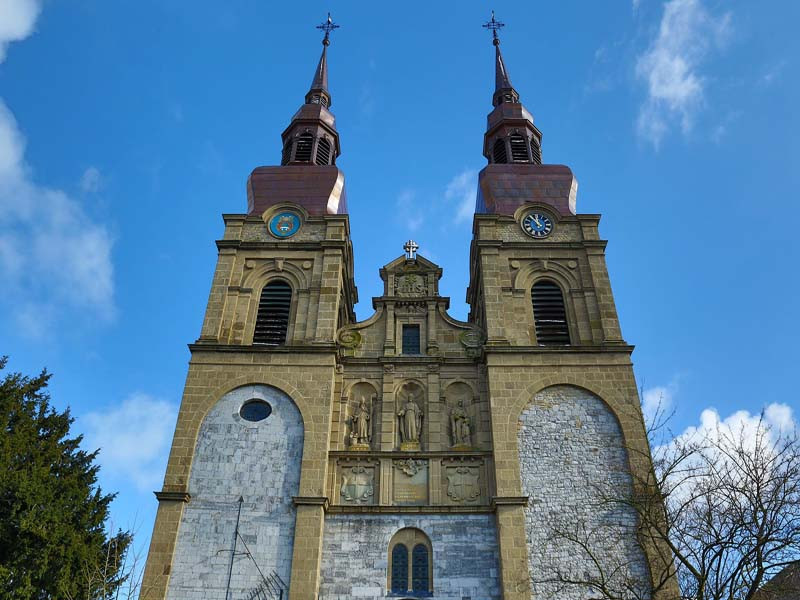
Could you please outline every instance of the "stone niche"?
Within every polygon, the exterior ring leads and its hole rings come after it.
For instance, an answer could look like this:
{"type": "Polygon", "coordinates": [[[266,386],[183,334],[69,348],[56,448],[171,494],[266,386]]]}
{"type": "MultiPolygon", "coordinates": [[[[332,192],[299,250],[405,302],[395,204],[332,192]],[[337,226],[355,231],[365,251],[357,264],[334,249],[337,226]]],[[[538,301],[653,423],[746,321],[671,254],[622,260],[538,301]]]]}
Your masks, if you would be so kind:
{"type": "Polygon", "coordinates": [[[339,459],[337,466],[338,480],[336,490],[336,502],[343,505],[360,506],[373,505],[377,504],[379,496],[378,482],[379,478],[379,466],[375,461],[339,459]]]}
{"type": "Polygon", "coordinates": [[[478,437],[479,411],[478,400],[473,388],[466,383],[458,381],[447,386],[442,398],[445,409],[447,447],[453,450],[470,450],[478,445],[478,437]]]}
{"type": "Polygon", "coordinates": [[[380,445],[379,433],[380,429],[380,401],[378,392],[372,384],[365,382],[358,382],[351,386],[347,398],[344,432],[344,447],[352,451],[368,451],[372,449],[378,449],[380,445]]]}
{"type": "Polygon", "coordinates": [[[422,384],[416,381],[405,381],[399,387],[395,395],[396,443],[396,447],[405,452],[415,452],[423,449],[423,444],[426,440],[424,433],[428,416],[428,408],[426,400],[426,391],[422,384]]]}

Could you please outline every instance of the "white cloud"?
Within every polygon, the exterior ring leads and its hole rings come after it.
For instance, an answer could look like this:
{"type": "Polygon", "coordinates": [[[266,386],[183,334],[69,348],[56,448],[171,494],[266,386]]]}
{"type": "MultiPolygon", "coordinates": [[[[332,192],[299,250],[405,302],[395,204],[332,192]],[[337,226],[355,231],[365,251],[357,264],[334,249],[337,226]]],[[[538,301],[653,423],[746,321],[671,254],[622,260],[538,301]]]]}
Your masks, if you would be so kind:
{"type": "Polygon", "coordinates": [[[475,207],[477,184],[477,171],[473,169],[467,169],[453,177],[446,187],[445,192],[445,199],[450,201],[455,200],[457,208],[455,215],[455,223],[471,222],[474,213],[475,207]]]}
{"type": "MultiPolygon", "coordinates": [[[[91,311],[91,317],[106,320],[113,316],[113,267],[111,261],[112,240],[107,228],[90,217],[79,202],[70,197],[64,191],[41,186],[32,180],[30,170],[24,160],[24,138],[13,115],[0,98],[0,233],[0,278],[4,285],[3,301],[8,304],[7,312],[24,334],[36,336],[48,330],[48,319],[56,319],[62,309],[75,308],[91,311]]],[[[40,9],[40,3],[29,0],[0,0],[0,62],[4,57],[8,43],[22,39],[31,33],[40,9]]]]}
{"type": "Polygon", "coordinates": [[[84,172],[80,180],[80,188],[85,193],[96,193],[100,188],[102,182],[102,178],[99,169],[93,166],[89,166],[84,172]]]}
{"type": "Polygon", "coordinates": [[[646,422],[650,423],[660,415],[664,415],[665,413],[669,413],[672,403],[675,387],[672,385],[668,386],[658,386],[650,388],[644,390],[642,400],[642,408],[646,422]]]}
{"type": "Polygon", "coordinates": [[[699,70],[713,48],[721,46],[731,32],[731,17],[729,12],[715,18],[702,5],[701,0],[671,0],[665,4],[657,36],[645,53],[637,57],[636,76],[647,83],[647,97],[640,109],[637,121],[637,134],[657,147],[675,122],[684,134],[691,132],[697,112],[704,104],[704,88],[706,80],[699,70]]]}
{"type": "Polygon", "coordinates": [[[5,60],[7,48],[10,43],[24,39],[32,33],[37,18],[41,9],[41,2],[37,0],[0,0],[0,64],[5,60]]]}
{"type": "Polygon", "coordinates": [[[765,86],[769,86],[780,78],[788,62],[784,59],[770,65],[764,72],[761,77],[761,83],[765,86]]]}
{"type": "Polygon", "coordinates": [[[411,189],[406,189],[399,194],[395,204],[399,215],[405,222],[406,226],[410,232],[414,232],[418,230],[424,219],[419,205],[416,201],[416,192],[411,189]]]}
{"type": "Polygon", "coordinates": [[[83,447],[90,451],[100,448],[98,458],[103,478],[116,481],[131,480],[140,491],[149,491],[160,489],[178,408],[174,404],[140,393],[134,393],[119,405],[114,405],[107,410],[91,412],[78,419],[78,428],[84,432],[83,447]]]}

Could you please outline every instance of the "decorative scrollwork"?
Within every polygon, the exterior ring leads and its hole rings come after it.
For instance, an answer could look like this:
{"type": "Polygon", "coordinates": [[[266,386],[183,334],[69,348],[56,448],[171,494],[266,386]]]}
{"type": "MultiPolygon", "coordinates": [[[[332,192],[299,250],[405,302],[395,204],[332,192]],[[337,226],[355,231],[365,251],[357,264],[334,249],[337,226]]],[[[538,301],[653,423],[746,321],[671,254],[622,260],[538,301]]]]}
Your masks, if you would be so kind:
{"type": "Polygon", "coordinates": [[[358,331],[351,329],[345,329],[339,331],[337,335],[337,342],[342,346],[346,348],[358,348],[362,342],[362,336],[358,331]]]}

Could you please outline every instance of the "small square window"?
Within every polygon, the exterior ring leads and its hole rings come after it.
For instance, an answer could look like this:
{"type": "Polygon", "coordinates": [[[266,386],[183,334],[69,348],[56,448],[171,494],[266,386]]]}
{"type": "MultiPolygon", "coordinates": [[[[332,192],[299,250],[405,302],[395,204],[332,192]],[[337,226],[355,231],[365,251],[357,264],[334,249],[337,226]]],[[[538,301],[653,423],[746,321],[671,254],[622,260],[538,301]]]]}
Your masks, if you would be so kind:
{"type": "Polygon", "coordinates": [[[402,325],[402,354],[407,355],[420,355],[420,325],[402,325]]]}

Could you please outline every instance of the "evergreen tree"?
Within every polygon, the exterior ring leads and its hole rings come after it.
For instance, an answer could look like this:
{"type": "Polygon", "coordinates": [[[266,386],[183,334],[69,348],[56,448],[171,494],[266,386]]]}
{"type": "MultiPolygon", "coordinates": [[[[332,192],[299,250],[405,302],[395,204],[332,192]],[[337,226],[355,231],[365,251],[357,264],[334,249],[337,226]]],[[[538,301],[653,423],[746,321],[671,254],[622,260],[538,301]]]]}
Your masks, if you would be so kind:
{"type": "MultiPolygon", "coordinates": [[[[59,412],[50,405],[47,387],[50,375],[44,370],[37,377],[30,377],[17,373],[7,373],[0,383],[0,599],[31,600],[60,599],[101,600],[111,598],[124,580],[124,557],[131,541],[130,533],[119,531],[113,535],[107,534],[106,525],[113,494],[103,494],[97,483],[98,466],[95,462],[97,451],[88,453],[80,449],[81,435],[70,437],[71,418],[69,411],[59,412]]],[[[5,368],[7,357],[0,357],[0,372],[5,368]]]]}

